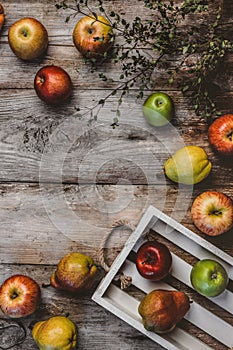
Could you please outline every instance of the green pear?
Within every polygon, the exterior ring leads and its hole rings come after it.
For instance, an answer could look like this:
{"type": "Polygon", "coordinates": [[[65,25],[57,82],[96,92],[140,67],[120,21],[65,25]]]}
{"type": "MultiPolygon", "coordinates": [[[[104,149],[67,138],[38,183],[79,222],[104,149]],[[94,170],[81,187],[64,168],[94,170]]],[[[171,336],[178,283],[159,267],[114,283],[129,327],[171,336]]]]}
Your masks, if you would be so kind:
{"type": "Polygon", "coordinates": [[[37,322],[34,326],[32,330],[32,334],[33,338],[38,346],[40,350],[73,350],[77,348],[77,329],[75,325],[72,321],[67,318],[63,316],[56,316],[44,321],[37,322]]]}
{"type": "Polygon", "coordinates": [[[187,146],[180,149],[170,158],[165,162],[164,167],[165,173],[168,178],[173,181],[179,183],[190,185],[195,184],[200,182],[209,175],[212,166],[210,161],[208,160],[207,155],[203,148],[196,146],[187,146]]]}
{"type": "Polygon", "coordinates": [[[56,270],[52,275],[50,280],[51,285],[55,288],[72,292],[83,293],[92,287],[97,273],[97,268],[94,261],[91,257],[81,253],[77,252],[73,252],[65,255],[59,262],[56,270]]]}
{"type": "Polygon", "coordinates": [[[184,292],[178,291],[170,291],[158,289],[159,290],[154,290],[146,295],[139,304],[138,311],[142,319],[144,327],[149,331],[157,333],[166,333],[172,331],[176,326],[179,321],[183,318],[190,308],[190,304],[188,296],[184,292]]]}

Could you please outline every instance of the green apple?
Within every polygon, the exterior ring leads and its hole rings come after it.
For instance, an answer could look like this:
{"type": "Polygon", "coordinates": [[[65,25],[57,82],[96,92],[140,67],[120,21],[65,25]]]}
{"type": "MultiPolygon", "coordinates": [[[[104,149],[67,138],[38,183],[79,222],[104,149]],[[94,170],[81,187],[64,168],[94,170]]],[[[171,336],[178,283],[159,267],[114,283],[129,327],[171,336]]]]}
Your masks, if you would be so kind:
{"type": "Polygon", "coordinates": [[[48,34],[46,29],[37,19],[29,17],[25,17],[15,22],[10,28],[8,34],[8,41],[11,48],[15,55],[23,60],[32,60],[38,58],[44,54],[47,48],[48,44],[48,34]]]}
{"type": "Polygon", "coordinates": [[[150,125],[158,127],[168,124],[174,115],[174,105],[172,100],[170,96],[165,93],[161,92],[154,92],[146,99],[143,105],[143,113],[145,118],[150,125]]]}
{"type": "Polygon", "coordinates": [[[224,267],[218,262],[214,260],[210,259],[204,259],[197,262],[193,267],[191,271],[190,276],[191,283],[194,289],[200,294],[209,297],[215,297],[223,293],[227,286],[229,280],[228,275],[224,267]]]}

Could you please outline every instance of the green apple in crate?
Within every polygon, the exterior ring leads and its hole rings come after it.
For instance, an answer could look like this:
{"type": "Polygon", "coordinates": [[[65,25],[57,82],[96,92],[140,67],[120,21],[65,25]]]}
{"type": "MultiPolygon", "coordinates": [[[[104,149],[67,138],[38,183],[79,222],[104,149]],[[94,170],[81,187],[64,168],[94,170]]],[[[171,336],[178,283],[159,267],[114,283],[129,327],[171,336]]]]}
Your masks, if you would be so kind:
{"type": "Polygon", "coordinates": [[[144,327],[149,331],[157,333],[167,333],[173,330],[185,315],[188,311],[190,307],[190,302],[188,296],[184,292],[172,290],[172,291],[157,289],[159,290],[154,290],[146,295],[139,304],[138,311],[142,319],[144,327]]]}
{"type": "Polygon", "coordinates": [[[39,58],[46,52],[48,45],[48,34],[46,29],[42,23],[34,18],[28,17],[24,17],[15,22],[10,28],[8,34],[8,41],[11,48],[15,55],[23,60],[33,60],[39,58]]]}
{"type": "Polygon", "coordinates": [[[193,266],[191,271],[190,276],[191,283],[194,289],[200,294],[209,297],[215,297],[219,295],[224,292],[228,284],[229,279],[227,272],[223,266],[218,262],[214,260],[210,259],[204,259],[199,261],[193,266]]]}
{"type": "Polygon", "coordinates": [[[143,114],[148,123],[153,126],[158,127],[164,126],[170,122],[174,115],[174,106],[172,98],[167,94],[163,92],[154,92],[146,99],[143,105],[143,114]]]}
{"type": "Polygon", "coordinates": [[[72,350],[77,349],[77,338],[78,334],[76,325],[72,321],[66,317],[62,316],[55,316],[43,321],[37,322],[34,326],[32,330],[32,334],[33,338],[38,346],[40,350],[72,350]]]}

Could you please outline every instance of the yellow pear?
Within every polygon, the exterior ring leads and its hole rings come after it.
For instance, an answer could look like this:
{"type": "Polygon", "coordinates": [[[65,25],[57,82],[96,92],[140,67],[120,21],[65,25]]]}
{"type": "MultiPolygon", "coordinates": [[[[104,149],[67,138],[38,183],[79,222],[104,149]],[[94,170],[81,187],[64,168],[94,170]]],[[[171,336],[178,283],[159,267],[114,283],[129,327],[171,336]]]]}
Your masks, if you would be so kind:
{"type": "Polygon", "coordinates": [[[174,182],[181,183],[189,185],[195,184],[200,182],[209,175],[212,166],[210,161],[209,161],[206,153],[202,147],[196,146],[185,146],[177,151],[174,155],[165,162],[164,167],[165,173],[168,178],[174,182]]]}
{"type": "Polygon", "coordinates": [[[38,346],[40,350],[72,350],[76,349],[77,345],[77,329],[75,325],[71,320],[66,317],[62,316],[56,316],[44,321],[37,322],[34,326],[32,330],[32,334],[33,338],[38,346]]]}

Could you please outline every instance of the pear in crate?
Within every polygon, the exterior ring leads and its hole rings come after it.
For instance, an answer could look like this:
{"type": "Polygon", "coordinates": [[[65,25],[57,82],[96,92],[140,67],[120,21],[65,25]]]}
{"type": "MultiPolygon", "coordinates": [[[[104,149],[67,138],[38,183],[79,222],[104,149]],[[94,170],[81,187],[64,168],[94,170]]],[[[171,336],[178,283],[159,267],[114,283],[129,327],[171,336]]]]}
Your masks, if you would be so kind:
{"type": "Polygon", "coordinates": [[[144,327],[149,331],[157,333],[166,333],[172,331],[180,320],[183,318],[190,308],[190,304],[188,296],[184,292],[178,291],[157,290],[153,290],[143,298],[139,305],[138,311],[142,319],[144,327]]]}
{"type": "Polygon", "coordinates": [[[86,255],[78,252],[73,252],[65,255],[59,262],[56,271],[51,275],[50,282],[53,287],[61,290],[65,290],[71,292],[84,293],[90,289],[94,283],[97,271],[97,268],[92,257],[86,255]]]}

